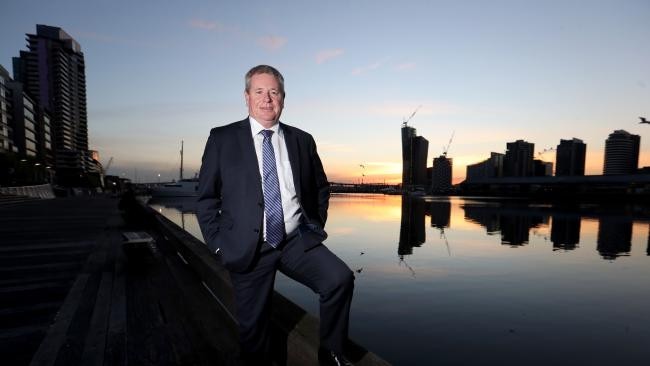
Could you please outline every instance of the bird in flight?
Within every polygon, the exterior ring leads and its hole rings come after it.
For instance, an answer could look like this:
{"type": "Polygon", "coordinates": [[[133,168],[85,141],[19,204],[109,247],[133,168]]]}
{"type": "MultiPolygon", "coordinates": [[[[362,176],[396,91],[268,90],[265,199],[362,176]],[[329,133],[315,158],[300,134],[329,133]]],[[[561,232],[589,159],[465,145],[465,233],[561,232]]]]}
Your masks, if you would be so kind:
{"type": "Polygon", "coordinates": [[[649,122],[646,118],[642,117],[639,117],[641,121],[641,122],[638,123],[641,124],[650,124],[650,120],[649,122]]]}

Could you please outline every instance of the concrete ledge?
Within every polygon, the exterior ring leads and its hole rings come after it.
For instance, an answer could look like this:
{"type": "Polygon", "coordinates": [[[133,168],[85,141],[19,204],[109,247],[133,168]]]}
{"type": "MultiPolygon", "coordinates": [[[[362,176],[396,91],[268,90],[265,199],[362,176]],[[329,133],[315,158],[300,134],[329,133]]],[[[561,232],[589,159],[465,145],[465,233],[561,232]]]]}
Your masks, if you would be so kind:
{"type": "Polygon", "coordinates": [[[45,199],[50,199],[55,197],[51,184],[44,184],[42,185],[29,186],[13,187],[0,187],[0,194],[5,195],[25,196],[29,197],[45,199]]]}
{"type": "MultiPolygon", "coordinates": [[[[276,291],[273,298],[272,328],[273,349],[278,350],[274,357],[280,365],[297,366],[317,364],[317,355],[319,344],[319,319],[309,314],[303,309],[276,291]]],[[[231,314],[232,322],[236,323],[235,317],[234,298],[228,271],[218,263],[215,256],[210,252],[205,244],[156,211],[148,207],[144,207],[145,211],[152,217],[152,221],[157,227],[162,232],[174,243],[181,259],[188,264],[202,280],[204,285],[221,304],[224,309],[231,314]]],[[[349,340],[346,349],[346,357],[357,365],[364,366],[382,366],[391,365],[372,352],[349,340]]]]}

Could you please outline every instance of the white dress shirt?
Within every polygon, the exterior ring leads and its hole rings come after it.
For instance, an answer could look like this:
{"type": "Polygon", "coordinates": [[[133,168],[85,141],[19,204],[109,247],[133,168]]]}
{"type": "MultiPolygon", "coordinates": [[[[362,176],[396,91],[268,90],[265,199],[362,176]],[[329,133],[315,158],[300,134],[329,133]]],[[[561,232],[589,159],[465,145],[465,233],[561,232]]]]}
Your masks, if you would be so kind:
{"type": "MultiPolygon", "coordinates": [[[[302,215],[294,184],[291,166],[283,132],[278,122],[269,129],[274,131],[271,137],[271,141],[274,151],[280,189],[286,234],[293,232],[298,227],[302,215]]],[[[263,177],[263,159],[262,146],[264,137],[260,132],[265,129],[262,125],[253,118],[249,116],[252,135],[259,166],[260,176],[263,177]]],[[[264,239],[266,239],[266,218],[264,215],[263,226],[264,239]]],[[[262,191],[264,188],[263,180],[261,181],[262,191]]]]}

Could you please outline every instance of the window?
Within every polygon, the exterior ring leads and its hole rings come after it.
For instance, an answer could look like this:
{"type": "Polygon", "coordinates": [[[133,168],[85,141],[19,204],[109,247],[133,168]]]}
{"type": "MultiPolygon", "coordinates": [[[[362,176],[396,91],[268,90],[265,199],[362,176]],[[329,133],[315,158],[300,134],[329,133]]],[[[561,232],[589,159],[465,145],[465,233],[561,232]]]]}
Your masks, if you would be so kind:
{"type": "Polygon", "coordinates": [[[25,119],[24,123],[27,130],[35,131],[35,127],[34,123],[26,119],[25,119]]]}

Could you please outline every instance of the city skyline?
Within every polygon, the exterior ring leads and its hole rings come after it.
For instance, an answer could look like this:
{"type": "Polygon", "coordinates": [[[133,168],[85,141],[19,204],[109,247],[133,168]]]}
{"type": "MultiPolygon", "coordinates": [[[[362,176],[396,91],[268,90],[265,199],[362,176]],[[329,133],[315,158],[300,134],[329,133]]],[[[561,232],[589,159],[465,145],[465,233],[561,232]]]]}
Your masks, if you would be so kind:
{"type": "MultiPolygon", "coordinates": [[[[0,32],[0,64],[11,71],[11,59],[25,48],[25,33],[35,33],[36,23],[61,27],[81,44],[86,60],[90,149],[99,150],[102,164],[115,157],[110,173],[151,182],[178,178],[180,140],[185,140],[185,164],[188,175],[197,171],[209,129],[247,116],[243,96],[243,74],[253,65],[264,63],[276,65],[285,76],[288,98],[281,120],[314,134],[329,180],[346,182],[358,180],[395,183],[401,180],[400,128],[404,118],[423,105],[409,124],[429,141],[429,167],[455,132],[448,156],[453,159],[454,184],[463,179],[467,165],[482,162],[493,152],[503,152],[507,142],[522,139],[535,144],[535,154],[558,145],[561,139],[581,138],[587,146],[586,175],[603,174],[605,140],[611,132],[621,129],[641,136],[639,167],[650,165],[650,154],[644,126],[637,117],[650,115],[650,51],[645,45],[650,37],[650,4],[644,1],[552,2],[541,3],[504,1],[486,8],[477,1],[451,5],[443,2],[339,2],[331,4],[278,3],[273,8],[203,2],[157,6],[116,2],[100,5],[74,1],[57,2],[9,0],[4,6],[0,32]]],[[[542,155],[543,160],[554,161],[555,152],[542,155]]]]}

